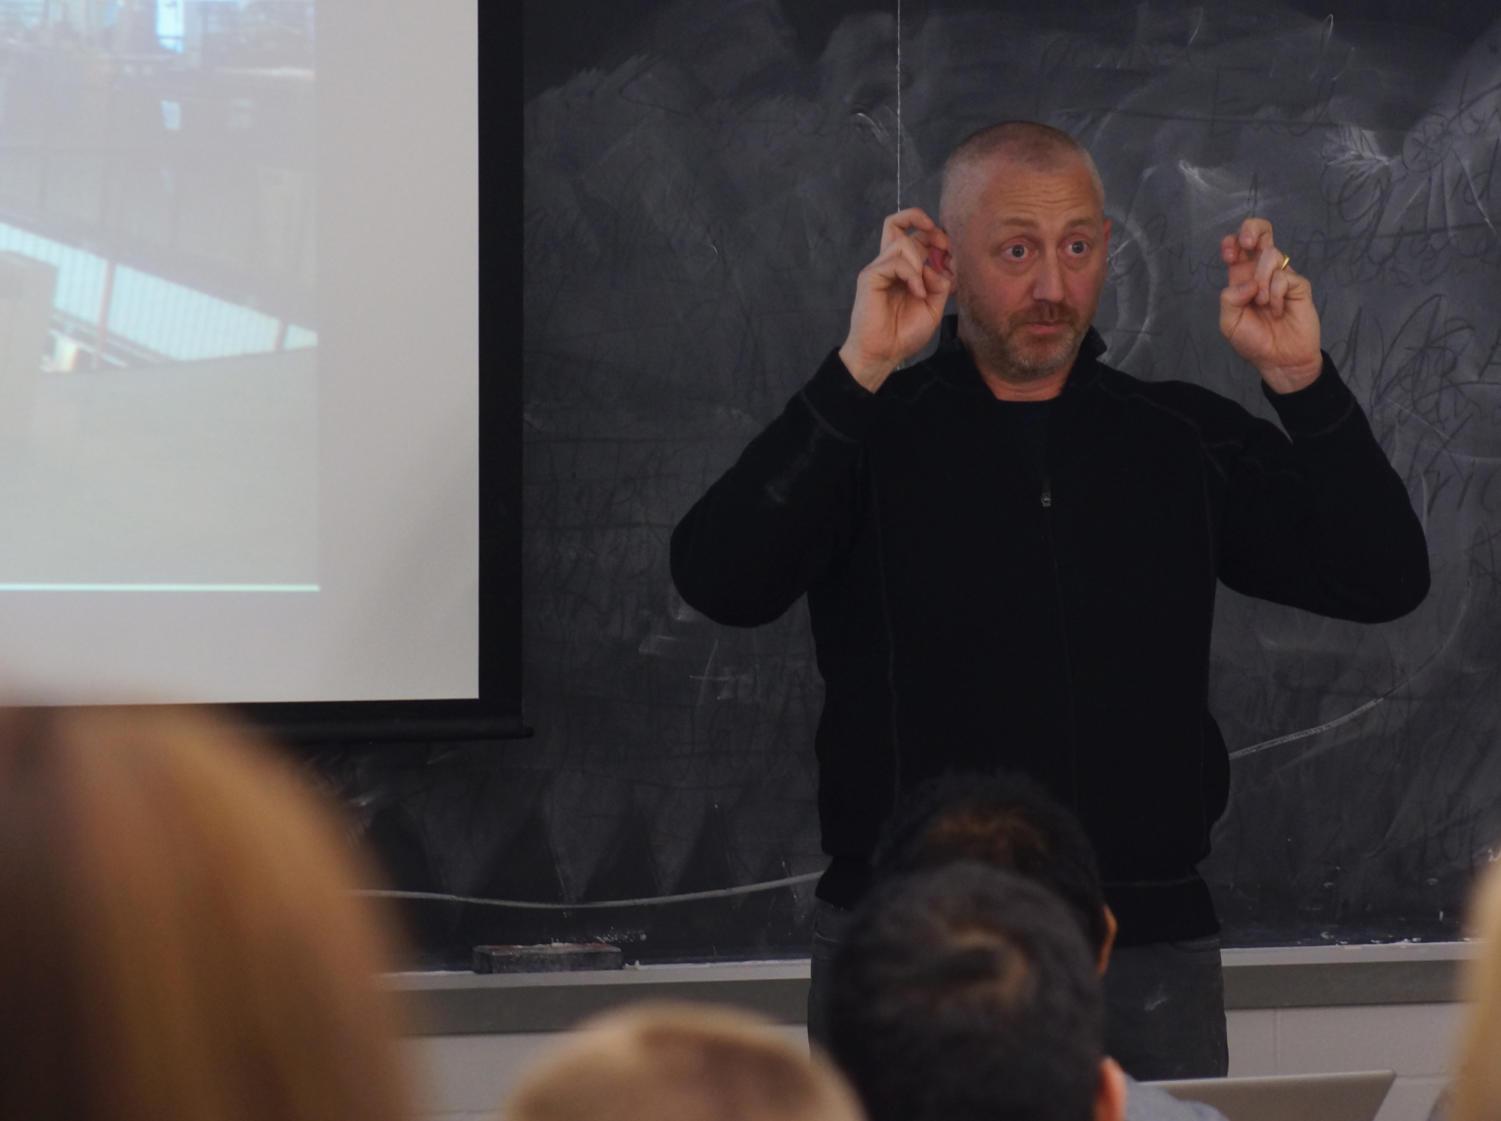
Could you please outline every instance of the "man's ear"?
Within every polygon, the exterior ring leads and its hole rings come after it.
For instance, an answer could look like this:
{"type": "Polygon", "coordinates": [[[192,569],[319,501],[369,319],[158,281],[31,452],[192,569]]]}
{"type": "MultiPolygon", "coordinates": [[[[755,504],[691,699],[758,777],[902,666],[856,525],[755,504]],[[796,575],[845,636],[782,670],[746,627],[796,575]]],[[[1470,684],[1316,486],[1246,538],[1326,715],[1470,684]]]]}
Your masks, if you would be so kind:
{"type": "Polygon", "coordinates": [[[1110,219],[1106,218],[1103,222],[1103,247],[1107,255],[1109,250],[1110,242],[1113,226],[1110,219]]]}
{"type": "Polygon", "coordinates": [[[952,250],[952,242],[948,250],[942,251],[941,257],[944,268],[949,274],[951,279],[956,279],[958,274],[957,265],[957,259],[952,250]]]}
{"type": "Polygon", "coordinates": [[[1108,1057],[1101,1060],[1099,1071],[1099,1083],[1096,1094],[1093,1121],[1124,1121],[1126,1110],[1127,1088],[1123,1069],[1112,1059],[1108,1057]]]}
{"type": "Polygon", "coordinates": [[[1110,906],[1106,905],[1102,907],[1106,931],[1105,936],[1099,951],[1097,963],[1097,972],[1101,977],[1106,973],[1118,931],[1118,922],[1110,906]]]}

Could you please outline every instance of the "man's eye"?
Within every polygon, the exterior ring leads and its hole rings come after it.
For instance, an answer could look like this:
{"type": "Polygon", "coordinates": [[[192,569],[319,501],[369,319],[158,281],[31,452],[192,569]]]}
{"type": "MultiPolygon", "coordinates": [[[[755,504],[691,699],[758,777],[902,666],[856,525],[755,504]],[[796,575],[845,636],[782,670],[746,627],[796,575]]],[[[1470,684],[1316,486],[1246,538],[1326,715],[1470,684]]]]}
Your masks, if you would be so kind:
{"type": "Polygon", "coordinates": [[[1077,256],[1081,256],[1087,253],[1089,246],[1087,242],[1082,240],[1077,240],[1069,243],[1069,248],[1070,252],[1077,256]]]}
{"type": "Polygon", "coordinates": [[[1021,260],[1025,258],[1027,251],[1025,246],[1019,245],[1013,245],[1004,250],[1005,254],[1009,259],[1016,260],[1021,260]]]}

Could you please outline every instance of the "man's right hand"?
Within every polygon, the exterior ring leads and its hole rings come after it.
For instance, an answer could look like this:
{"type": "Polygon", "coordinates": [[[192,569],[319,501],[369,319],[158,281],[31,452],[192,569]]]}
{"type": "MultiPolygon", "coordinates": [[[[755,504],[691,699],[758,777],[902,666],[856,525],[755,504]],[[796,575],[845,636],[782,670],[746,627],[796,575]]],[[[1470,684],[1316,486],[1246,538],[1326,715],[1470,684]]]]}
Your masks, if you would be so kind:
{"type": "Polygon", "coordinates": [[[938,328],[954,280],[949,254],[949,236],[920,208],[909,208],[889,216],[883,224],[880,255],[859,273],[849,333],[839,352],[842,362],[861,385],[873,393],[902,362],[923,348],[938,328]]]}

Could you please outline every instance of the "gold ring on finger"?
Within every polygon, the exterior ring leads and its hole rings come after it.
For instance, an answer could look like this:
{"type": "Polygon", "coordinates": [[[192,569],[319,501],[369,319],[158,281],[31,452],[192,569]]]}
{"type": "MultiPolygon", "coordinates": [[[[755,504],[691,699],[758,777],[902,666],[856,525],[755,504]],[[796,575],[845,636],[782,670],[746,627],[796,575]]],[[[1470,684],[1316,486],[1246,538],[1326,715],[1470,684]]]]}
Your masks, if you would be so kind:
{"type": "Polygon", "coordinates": [[[1290,255],[1284,253],[1281,262],[1277,267],[1277,271],[1283,270],[1288,268],[1290,263],[1290,255]]]}

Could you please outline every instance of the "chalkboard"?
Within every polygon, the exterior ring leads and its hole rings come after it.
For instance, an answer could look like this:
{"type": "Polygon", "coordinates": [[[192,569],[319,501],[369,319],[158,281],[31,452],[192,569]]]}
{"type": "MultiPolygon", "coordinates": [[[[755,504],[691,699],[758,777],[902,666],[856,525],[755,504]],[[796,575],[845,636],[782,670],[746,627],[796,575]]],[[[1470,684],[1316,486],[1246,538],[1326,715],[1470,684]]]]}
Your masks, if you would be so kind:
{"type": "Polygon", "coordinates": [[[820,868],[811,743],[821,696],[804,607],[757,631],[717,627],[683,605],[667,574],[670,527],[844,336],[855,273],[876,251],[880,219],[900,202],[936,207],[937,173],[950,146],[975,127],[1010,116],[1046,120],[1080,136],[1100,164],[1117,235],[1098,321],[1112,363],[1142,377],[1193,379],[1270,416],[1254,377],[1217,335],[1218,237],[1254,211],[1271,217],[1299,269],[1313,280],[1330,350],[1407,484],[1431,542],[1433,593],[1413,616],[1379,628],[1326,620],[1222,592],[1211,671],[1212,701],[1233,753],[1233,799],[1206,869],[1233,946],[1454,937],[1466,887],[1501,835],[1501,235],[1501,21],[1490,2],[1295,4],[1242,0],[1211,5],[709,0],[541,0],[527,3],[524,90],[524,662],[530,741],[330,756],[321,760],[404,890],[542,904],[531,909],[437,900],[408,902],[427,959],[460,962],[474,943],[603,938],[643,961],[805,953],[812,877],[820,868]]]}

